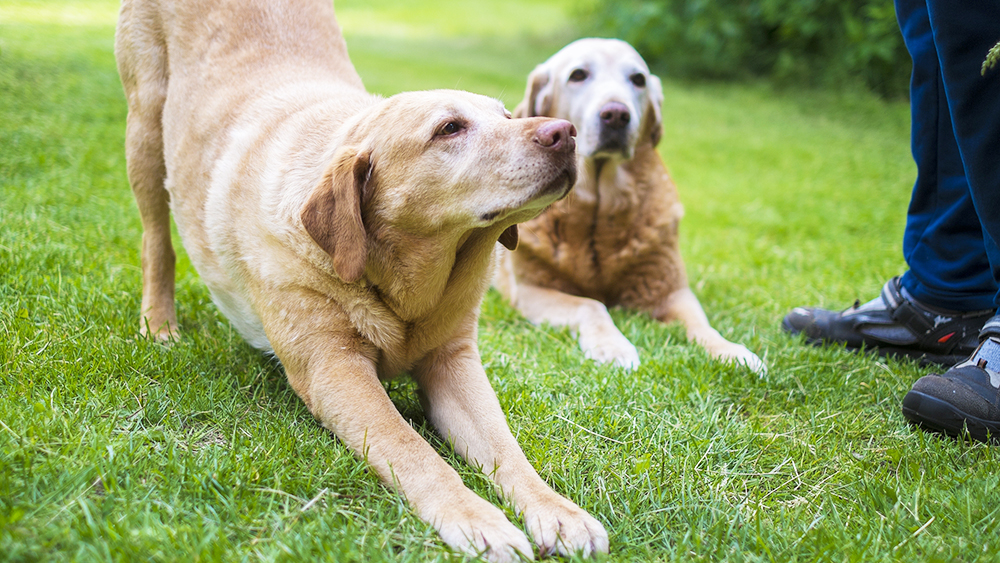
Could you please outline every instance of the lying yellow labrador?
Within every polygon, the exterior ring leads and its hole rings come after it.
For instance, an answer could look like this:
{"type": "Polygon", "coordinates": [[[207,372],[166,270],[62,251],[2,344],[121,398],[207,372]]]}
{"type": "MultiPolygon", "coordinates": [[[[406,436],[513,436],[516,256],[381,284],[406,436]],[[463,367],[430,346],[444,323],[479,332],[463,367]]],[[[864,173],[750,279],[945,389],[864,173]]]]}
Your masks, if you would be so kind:
{"type": "Polygon", "coordinates": [[[655,148],[662,134],[661,111],[663,96],[660,82],[632,46],[616,39],[580,39],[565,47],[530,73],[525,97],[515,110],[516,117],[550,116],[571,120],[577,128],[579,174],[573,194],[522,226],[518,251],[506,254],[495,285],[529,321],[568,327],[575,332],[586,357],[602,362],[613,362],[628,369],[640,365],[637,350],[614,325],[606,306],[620,306],[642,310],[663,322],[678,320],[686,327],[688,337],[717,358],[741,363],[760,373],[766,370],[763,361],[744,346],[727,341],[710,324],[695,294],[691,291],[678,245],[678,225],[683,213],[675,186],[655,148]]]}
{"type": "Polygon", "coordinates": [[[497,100],[457,91],[405,93],[385,99],[368,94],[351,63],[329,0],[124,0],[117,31],[116,56],[129,107],[126,142],[128,175],[143,220],[142,332],[168,339],[178,331],[174,307],[174,260],[169,227],[171,209],[189,255],[222,312],[251,344],[280,358],[292,387],[322,424],[372,466],[384,481],[398,488],[421,518],[434,525],[448,545],[499,561],[533,555],[531,542],[500,510],[465,487],[460,478],[397,412],[379,381],[407,371],[418,381],[429,420],[471,464],[481,466],[522,516],[540,553],[607,552],[609,539],[601,524],[573,503],[552,491],[536,474],[513,437],[483,369],[477,347],[477,310],[491,278],[495,243],[517,244],[517,223],[531,218],[570,190],[576,177],[574,129],[569,122],[552,119],[514,120],[497,100]]]}

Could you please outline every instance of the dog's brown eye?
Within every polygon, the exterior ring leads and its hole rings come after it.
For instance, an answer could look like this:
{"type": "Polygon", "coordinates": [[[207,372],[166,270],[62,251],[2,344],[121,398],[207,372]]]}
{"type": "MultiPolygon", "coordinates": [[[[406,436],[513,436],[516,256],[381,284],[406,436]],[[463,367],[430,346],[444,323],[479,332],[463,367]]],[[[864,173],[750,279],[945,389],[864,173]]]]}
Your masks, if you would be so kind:
{"type": "Polygon", "coordinates": [[[640,88],[645,87],[646,83],[646,77],[641,73],[636,73],[630,76],[630,80],[635,86],[640,88]]]}
{"type": "Polygon", "coordinates": [[[454,121],[452,121],[445,124],[439,129],[437,134],[440,136],[448,136],[453,135],[463,129],[463,127],[461,123],[454,121]]]}
{"type": "Polygon", "coordinates": [[[586,70],[582,69],[576,69],[569,75],[569,82],[582,82],[588,78],[589,74],[586,70]]]}

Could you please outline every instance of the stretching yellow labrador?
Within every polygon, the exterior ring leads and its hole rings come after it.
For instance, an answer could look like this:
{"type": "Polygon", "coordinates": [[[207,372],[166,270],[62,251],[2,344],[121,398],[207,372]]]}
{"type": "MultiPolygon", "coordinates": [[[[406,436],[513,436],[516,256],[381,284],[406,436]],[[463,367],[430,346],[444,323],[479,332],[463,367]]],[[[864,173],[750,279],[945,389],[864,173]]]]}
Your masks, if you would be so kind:
{"type": "Polygon", "coordinates": [[[662,87],[638,53],[626,42],[606,39],[581,39],[566,46],[530,74],[524,99],[515,110],[516,117],[549,116],[571,120],[579,131],[578,146],[579,176],[572,196],[549,207],[543,214],[523,225],[520,248],[514,253],[506,253],[495,285],[531,322],[566,326],[575,332],[586,356],[599,362],[613,362],[629,369],[640,365],[637,350],[614,325],[606,307],[618,305],[645,311],[663,322],[678,320],[686,327],[688,337],[705,348],[713,357],[739,362],[760,373],[766,370],[764,362],[744,346],[727,341],[710,324],[696,296],[690,289],[678,246],[678,224],[684,212],[675,187],[655,147],[662,134],[661,115],[662,87]]]}
{"type": "Polygon", "coordinates": [[[250,344],[278,355],[291,385],[313,414],[400,492],[450,546],[500,561],[533,555],[528,538],[495,507],[466,488],[459,477],[396,411],[379,381],[408,370],[419,384],[429,419],[469,462],[482,467],[523,517],[540,553],[607,552],[609,539],[601,524],[573,503],[552,491],[535,473],[513,437],[481,364],[476,339],[478,307],[490,279],[497,240],[512,248],[517,243],[517,226],[566,194],[576,179],[574,128],[569,122],[554,119],[512,120],[499,101],[463,92],[445,91],[400,94],[386,99],[367,94],[350,60],[329,0],[124,0],[116,33],[116,56],[129,107],[126,142],[128,174],[143,222],[142,332],[158,339],[175,337],[174,262],[168,215],[173,212],[183,243],[218,306],[250,344]]]}

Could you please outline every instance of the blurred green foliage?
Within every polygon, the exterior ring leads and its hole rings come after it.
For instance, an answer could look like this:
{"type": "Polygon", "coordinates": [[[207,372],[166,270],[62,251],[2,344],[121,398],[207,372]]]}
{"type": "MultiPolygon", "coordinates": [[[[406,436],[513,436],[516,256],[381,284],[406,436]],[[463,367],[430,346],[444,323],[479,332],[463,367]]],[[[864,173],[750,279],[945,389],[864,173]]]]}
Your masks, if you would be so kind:
{"type": "Polygon", "coordinates": [[[823,87],[862,86],[889,98],[906,95],[911,63],[898,28],[892,3],[886,0],[595,0],[577,10],[584,26],[594,34],[618,37],[631,42],[649,62],[672,76],[735,79],[762,76],[776,81],[823,87]]]}
{"type": "Polygon", "coordinates": [[[996,66],[999,61],[1000,63],[1000,41],[988,52],[987,57],[982,66],[981,74],[985,76],[986,71],[996,66]]]}

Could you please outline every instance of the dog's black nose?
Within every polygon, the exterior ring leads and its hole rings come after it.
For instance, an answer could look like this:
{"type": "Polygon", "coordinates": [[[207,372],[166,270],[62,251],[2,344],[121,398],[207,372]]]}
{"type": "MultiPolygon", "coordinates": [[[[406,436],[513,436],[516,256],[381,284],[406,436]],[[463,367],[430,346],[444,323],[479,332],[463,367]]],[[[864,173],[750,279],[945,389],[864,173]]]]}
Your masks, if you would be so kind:
{"type": "Polygon", "coordinates": [[[622,129],[626,127],[630,120],[630,113],[627,107],[623,104],[619,102],[610,102],[601,107],[600,117],[604,126],[616,129],[622,129]]]}
{"type": "Polygon", "coordinates": [[[559,119],[553,119],[544,123],[535,130],[534,141],[545,148],[557,151],[572,150],[575,148],[575,142],[573,138],[577,133],[574,125],[568,121],[559,119]]]}

